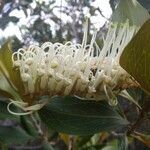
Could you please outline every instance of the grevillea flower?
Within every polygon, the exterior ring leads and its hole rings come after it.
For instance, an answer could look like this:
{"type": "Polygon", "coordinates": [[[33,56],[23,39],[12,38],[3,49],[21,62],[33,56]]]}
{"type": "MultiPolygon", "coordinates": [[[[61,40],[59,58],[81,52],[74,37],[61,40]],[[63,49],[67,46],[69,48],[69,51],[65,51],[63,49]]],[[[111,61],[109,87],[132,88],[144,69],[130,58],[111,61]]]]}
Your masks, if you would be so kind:
{"type": "Polygon", "coordinates": [[[124,85],[132,86],[134,82],[130,76],[120,67],[119,62],[119,58],[122,51],[128,42],[130,41],[137,29],[136,27],[130,27],[128,21],[126,23],[121,25],[121,26],[116,24],[110,25],[110,27],[106,37],[104,40],[104,45],[102,49],[99,48],[95,41],[96,36],[96,32],[94,33],[92,38],[90,44],[87,44],[87,25],[86,25],[82,44],[75,44],[68,42],[64,44],[58,43],[54,43],[47,42],[40,46],[32,45],[27,49],[20,48],[18,51],[13,53],[12,57],[13,67],[20,72],[21,79],[23,83],[24,87],[24,95],[30,95],[30,97],[45,95],[53,96],[58,95],[64,96],[65,95],[74,95],[88,99],[99,100],[106,98],[108,99],[109,103],[113,105],[116,104],[116,95],[121,88],[124,89],[124,85]]]}

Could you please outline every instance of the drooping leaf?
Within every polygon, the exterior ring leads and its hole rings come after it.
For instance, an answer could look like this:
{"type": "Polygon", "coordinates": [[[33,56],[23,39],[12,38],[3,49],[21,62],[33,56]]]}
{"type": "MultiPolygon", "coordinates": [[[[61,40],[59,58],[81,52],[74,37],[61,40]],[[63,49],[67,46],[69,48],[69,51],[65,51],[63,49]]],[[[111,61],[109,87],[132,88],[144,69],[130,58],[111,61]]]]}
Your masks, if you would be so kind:
{"type": "Polygon", "coordinates": [[[129,43],[125,48],[120,58],[120,65],[130,74],[139,82],[143,89],[150,93],[150,85],[149,87],[150,81],[150,66],[149,68],[150,60],[150,18],[141,28],[135,36],[129,43]]]}
{"type": "Polygon", "coordinates": [[[1,141],[7,144],[20,144],[24,143],[24,144],[28,141],[32,139],[32,137],[27,134],[24,130],[18,127],[8,126],[0,126],[0,141],[1,141]]]}
{"type": "Polygon", "coordinates": [[[76,97],[71,97],[67,96],[65,97],[55,97],[44,107],[39,111],[39,114],[41,119],[48,127],[53,129],[59,132],[68,133],[66,134],[83,135],[92,134],[97,133],[103,131],[111,131],[119,128],[124,127],[129,123],[119,115],[113,108],[113,107],[109,106],[107,102],[105,101],[95,102],[97,101],[82,100],[76,97]]]}

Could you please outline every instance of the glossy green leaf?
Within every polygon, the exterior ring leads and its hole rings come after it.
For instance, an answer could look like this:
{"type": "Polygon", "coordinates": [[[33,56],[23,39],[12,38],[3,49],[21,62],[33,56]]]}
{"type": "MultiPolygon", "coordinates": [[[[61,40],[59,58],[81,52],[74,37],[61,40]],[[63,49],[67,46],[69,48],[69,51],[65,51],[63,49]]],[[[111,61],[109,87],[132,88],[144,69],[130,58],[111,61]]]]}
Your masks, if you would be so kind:
{"type": "Polygon", "coordinates": [[[124,119],[105,101],[95,102],[97,101],[82,100],[76,97],[71,97],[67,96],[65,97],[54,97],[49,103],[49,104],[42,108],[39,112],[40,117],[41,119],[48,127],[60,132],[77,135],[83,135],[92,134],[103,131],[111,131],[119,128],[124,127],[129,123],[124,119]]]}
{"type": "Polygon", "coordinates": [[[129,43],[125,48],[120,58],[120,65],[130,74],[139,82],[143,89],[144,89],[150,93],[150,66],[149,68],[150,62],[150,18],[141,28],[135,36],[129,43]]]}
{"type": "Polygon", "coordinates": [[[7,126],[0,126],[0,141],[1,141],[7,144],[20,144],[24,143],[24,144],[28,141],[32,139],[32,137],[27,134],[24,130],[19,127],[7,126]]]}

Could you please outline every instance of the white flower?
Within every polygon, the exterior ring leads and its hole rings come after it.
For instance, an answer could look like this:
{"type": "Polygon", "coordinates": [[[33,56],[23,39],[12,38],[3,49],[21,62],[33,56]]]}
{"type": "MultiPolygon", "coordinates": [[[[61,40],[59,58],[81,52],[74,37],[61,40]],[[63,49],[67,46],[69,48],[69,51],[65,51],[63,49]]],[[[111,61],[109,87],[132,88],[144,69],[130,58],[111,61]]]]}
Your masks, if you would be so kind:
{"type": "Polygon", "coordinates": [[[90,43],[91,44],[87,45],[87,25],[86,25],[82,44],[74,44],[68,41],[66,44],[56,43],[53,44],[49,42],[44,43],[41,47],[35,45],[31,45],[28,49],[20,49],[12,54],[12,60],[15,68],[20,70],[20,74],[23,82],[25,90],[25,94],[36,95],[48,95],[52,96],[57,95],[76,95],[85,98],[97,100],[101,100],[106,96],[111,104],[116,104],[116,91],[120,88],[125,84],[129,85],[133,83],[130,76],[120,67],[119,62],[119,58],[124,48],[131,39],[136,31],[137,30],[135,26],[130,27],[128,21],[124,24],[120,25],[116,24],[110,25],[110,27],[106,37],[104,40],[104,45],[102,49],[99,48],[95,41],[96,37],[96,32],[94,33],[90,43]]]}

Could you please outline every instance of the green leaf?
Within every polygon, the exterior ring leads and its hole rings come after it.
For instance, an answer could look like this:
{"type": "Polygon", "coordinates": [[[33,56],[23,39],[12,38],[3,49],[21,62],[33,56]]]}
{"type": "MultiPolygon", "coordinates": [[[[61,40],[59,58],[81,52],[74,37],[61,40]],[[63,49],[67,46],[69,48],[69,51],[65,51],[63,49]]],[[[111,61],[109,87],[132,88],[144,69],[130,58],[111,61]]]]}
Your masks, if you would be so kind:
{"type": "Polygon", "coordinates": [[[49,103],[49,104],[42,108],[39,112],[40,117],[41,119],[48,127],[60,132],[77,135],[85,135],[92,134],[103,131],[110,131],[115,130],[119,128],[124,127],[129,123],[124,119],[105,101],[98,101],[100,102],[86,100],[82,100],[76,97],[71,97],[67,96],[65,97],[54,97],[49,103]]]}
{"type": "MultiPolygon", "coordinates": [[[[3,120],[8,119],[18,121],[19,119],[19,117],[11,114],[8,112],[7,107],[8,103],[3,101],[0,101],[0,120],[3,120]]],[[[16,113],[17,108],[15,106],[11,106],[11,110],[15,111],[16,113]]]]}
{"type": "Polygon", "coordinates": [[[150,18],[150,15],[149,15],[147,10],[141,5],[136,1],[138,0],[120,0],[120,1],[117,7],[112,16],[112,21],[115,22],[124,23],[128,18],[130,25],[132,25],[141,26],[146,20],[150,18]]]}
{"type": "Polygon", "coordinates": [[[20,144],[24,143],[24,144],[28,141],[32,139],[32,137],[27,134],[26,133],[24,130],[19,127],[7,126],[0,126],[0,141],[1,141],[9,145],[10,144],[20,144]]]}
{"type": "Polygon", "coordinates": [[[150,85],[149,87],[150,81],[150,66],[149,68],[150,62],[150,18],[141,28],[135,36],[129,43],[125,48],[120,58],[120,65],[131,75],[139,82],[143,89],[150,93],[150,85]]]}

